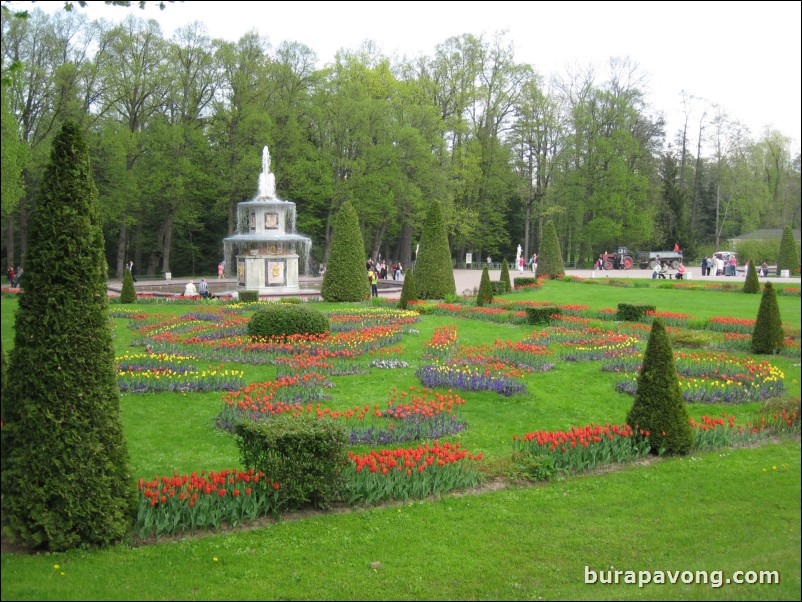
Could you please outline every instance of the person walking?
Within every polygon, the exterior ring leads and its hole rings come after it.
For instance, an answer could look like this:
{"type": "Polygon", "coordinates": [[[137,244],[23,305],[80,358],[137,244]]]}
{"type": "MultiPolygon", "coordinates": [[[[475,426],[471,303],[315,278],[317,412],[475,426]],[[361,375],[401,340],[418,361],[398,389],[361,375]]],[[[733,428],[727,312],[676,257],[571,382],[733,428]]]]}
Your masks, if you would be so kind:
{"type": "Polygon", "coordinates": [[[224,275],[224,264],[225,263],[221,262],[218,265],[218,279],[222,279],[224,275]]]}

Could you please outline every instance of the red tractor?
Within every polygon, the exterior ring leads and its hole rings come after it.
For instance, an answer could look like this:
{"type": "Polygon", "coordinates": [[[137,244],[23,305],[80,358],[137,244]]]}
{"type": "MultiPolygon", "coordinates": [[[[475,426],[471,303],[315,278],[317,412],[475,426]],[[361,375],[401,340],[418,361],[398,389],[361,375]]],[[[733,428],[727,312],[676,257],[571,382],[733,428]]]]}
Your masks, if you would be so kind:
{"type": "Polygon", "coordinates": [[[608,253],[600,254],[601,269],[607,270],[620,269],[630,270],[634,264],[633,258],[629,255],[629,251],[627,247],[619,247],[616,253],[608,253]]]}

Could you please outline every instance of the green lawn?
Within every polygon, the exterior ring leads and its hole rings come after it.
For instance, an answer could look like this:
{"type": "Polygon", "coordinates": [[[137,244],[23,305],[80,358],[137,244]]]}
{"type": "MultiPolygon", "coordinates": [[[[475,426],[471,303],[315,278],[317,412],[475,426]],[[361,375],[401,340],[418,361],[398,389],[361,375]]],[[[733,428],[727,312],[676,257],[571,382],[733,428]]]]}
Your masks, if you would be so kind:
{"type": "MultiPolygon", "coordinates": [[[[527,487],[511,484],[500,490],[356,511],[291,517],[250,530],[207,535],[141,546],[119,545],[107,550],[35,555],[2,552],[2,599],[533,599],[800,599],[800,442],[782,441],[751,448],[664,459],[527,487]],[[737,571],[778,571],[781,583],[771,585],[617,585],[585,584],[585,566],[590,571],[722,571],[725,578],[737,571]]],[[[613,390],[617,376],[599,371],[598,362],[558,363],[553,371],[526,376],[527,393],[507,399],[492,393],[459,392],[468,401],[460,412],[471,427],[456,439],[471,451],[486,453],[489,473],[503,474],[509,460],[512,435],[539,429],[559,429],[591,423],[623,422],[632,399],[613,390]]],[[[220,393],[123,395],[120,403],[134,478],[240,466],[234,438],[212,427],[221,399],[220,393]]],[[[537,290],[509,295],[514,298],[605,308],[624,302],[654,304],[659,311],[684,312],[700,319],[716,316],[755,319],[760,295],[657,288],[628,288],[554,281],[537,290]]],[[[408,369],[372,370],[366,375],[336,377],[330,407],[343,409],[357,403],[384,404],[392,387],[421,387],[413,372],[425,344],[438,326],[457,323],[460,345],[523,339],[532,328],[441,316],[425,316],[403,340],[398,356],[412,364],[408,369]]],[[[690,415],[734,413],[741,422],[750,419],[761,404],[689,405],[690,415]]],[[[788,399],[800,397],[800,360],[770,358],[784,373],[788,399]]],[[[798,332],[800,325],[800,297],[777,296],[782,319],[798,332]]],[[[13,346],[14,299],[2,299],[2,342],[6,351],[13,346]]],[[[114,319],[117,354],[124,353],[133,337],[125,319],[114,319]]],[[[273,379],[276,368],[241,364],[248,382],[273,379]]],[[[185,313],[192,308],[143,305],[147,313],[185,313]]]]}

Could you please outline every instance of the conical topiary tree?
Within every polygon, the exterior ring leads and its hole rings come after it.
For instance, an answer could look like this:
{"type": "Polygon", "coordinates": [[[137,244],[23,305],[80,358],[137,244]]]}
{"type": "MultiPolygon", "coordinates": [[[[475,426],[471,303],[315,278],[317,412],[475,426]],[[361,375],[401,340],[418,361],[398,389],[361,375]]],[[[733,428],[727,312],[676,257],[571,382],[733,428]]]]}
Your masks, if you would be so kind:
{"type": "Polygon", "coordinates": [[[749,261],[747,268],[747,273],[743,288],[743,292],[746,293],[754,294],[759,292],[761,288],[756,269],[754,266],[755,261],[749,261]]]}
{"type": "Polygon", "coordinates": [[[426,217],[423,226],[419,252],[415,262],[416,284],[419,299],[442,299],[449,295],[456,295],[456,287],[446,229],[439,203],[433,200],[426,217]]]}
{"type": "Polygon", "coordinates": [[[546,222],[540,244],[536,275],[537,277],[546,276],[552,279],[565,275],[565,271],[559,241],[557,234],[556,228],[553,222],[546,222]]]}
{"type": "Polygon", "coordinates": [[[360,301],[370,297],[370,286],[367,279],[366,260],[363,237],[359,225],[357,213],[350,202],[346,201],[339,210],[334,222],[330,256],[321,288],[321,297],[327,301],[345,302],[360,301]]]}
{"type": "Polygon", "coordinates": [[[410,269],[406,271],[399,301],[399,307],[402,309],[408,309],[409,302],[412,301],[417,300],[417,289],[415,281],[414,271],[410,269]]]}
{"type": "Polygon", "coordinates": [[[98,215],[87,144],[77,123],[67,120],[54,139],[50,162],[43,178],[37,209],[31,216],[25,271],[26,283],[15,318],[15,346],[9,357],[9,378],[4,396],[5,425],[2,431],[2,509],[4,533],[27,547],[63,550],[80,546],[106,545],[120,540],[129,533],[135,501],[120,418],[119,393],[115,379],[114,353],[108,315],[107,274],[103,236],[98,215]]]}
{"type": "Polygon", "coordinates": [[[779,256],[777,264],[777,276],[780,276],[782,270],[789,270],[789,274],[794,274],[799,267],[800,262],[796,244],[793,233],[790,226],[786,226],[781,239],[779,256]]]}
{"type": "Polygon", "coordinates": [[[505,291],[508,292],[512,291],[513,289],[511,282],[509,268],[506,258],[503,261],[500,276],[500,282],[503,283],[505,291]]]}
{"type": "Polygon", "coordinates": [[[660,318],[654,318],[648,343],[644,355],[641,369],[637,379],[637,390],[634,402],[627,417],[627,423],[634,429],[648,432],[653,451],[663,450],[668,453],[685,454],[693,448],[694,436],[685,402],[682,396],[670,339],[660,318]]]}
{"type": "Polygon", "coordinates": [[[489,275],[488,268],[484,266],[476,301],[478,306],[483,306],[492,303],[493,299],[493,291],[489,275]]]}
{"type": "Polygon", "coordinates": [[[137,298],[132,274],[130,270],[125,268],[124,273],[121,290],[120,299],[120,304],[130,304],[135,302],[137,298]]]}
{"type": "Polygon", "coordinates": [[[771,282],[766,282],[752,335],[751,352],[757,354],[772,354],[777,353],[781,350],[784,339],[780,314],[775,291],[771,282]]]}

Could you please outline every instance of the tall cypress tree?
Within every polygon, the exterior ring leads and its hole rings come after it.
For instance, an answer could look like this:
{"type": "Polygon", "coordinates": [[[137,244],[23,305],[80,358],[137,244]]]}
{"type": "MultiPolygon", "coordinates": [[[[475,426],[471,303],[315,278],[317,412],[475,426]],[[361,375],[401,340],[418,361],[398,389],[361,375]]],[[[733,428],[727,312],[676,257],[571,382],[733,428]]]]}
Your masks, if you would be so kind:
{"type": "Polygon", "coordinates": [[[752,335],[751,352],[757,354],[771,354],[778,353],[782,348],[784,337],[781,318],[774,288],[771,282],[767,282],[765,285],[752,335]]]}
{"type": "Polygon", "coordinates": [[[418,295],[419,299],[442,299],[449,295],[456,295],[456,289],[451,256],[446,229],[441,210],[438,202],[433,201],[426,216],[423,226],[419,252],[415,262],[415,272],[418,295]]]}
{"type": "Polygon", "coordinates": [[[506,258],[503,261],[502,268],[500,274],[500,281],[504,286],[505,292],[511,292],[513,288],[511,282],[509,268],[506,258]]]}
{"type": "Polygon", "coordinates": [[[553,222],[547,222],[544,228],[543,234],[538,255],[538,261],[536,275],[538,277],[545,276],[554,279],[565,274],[564,266],[559,241],[557,234],[556,228],[553,222]]]}
{"type": "Polygon", "coordinates": [[[122,283],[121,292],[119,300],[121,304],[130,304],[135,303],[137,297],[132,272],[126,268],[124,272],[122,283]]]}
{"type": "Polygon", "coordinates": [[[359,226],[358,215],[350,202],[346,201],[340,209],[335,219],[331,250],[321,289],[321,296],[325,301],[345,302],[360,301],[370,297],[370,286],[367,279],[366,260],[363,237],[359,226]]]}
{"type": "Polygon", "coordinates": [[[780,244],[780,251],[777,263],[777,276],[780,276],[782,270],[789,270],[789,274],[793,275],[800,265],[799,255],[797,251],[796,243],[790,226],[786,226],[783,232],[780,244]]]}
{"type": "Polygon", "coordinates": [[[753,260],[748,263],[746,278],[744,283],[743,292],[753,294],[759,292],[761,288],[754,261],[753,260]]]}
{"type": "Polygon", "coordinates": [[[134,499],[120,417],[119,392],[115,381],[114,354],[108,313],[107,276],[103,237],[97,214],[94,183],[91,178],[88,147],[77,123],[67,120],[55,138],[37,206],[32,217],[25,272],[26,282],[15,321],[15,346],[9,357],[10,372],[2,433],[2,509],[5,534],[29,547],[62,550],[83,545],[106,545],[122,539],[130,529],[134,499]]]}
{"type": "Polygon", "coordinates": [[[637,379],[637,391],[633,405],[628,414],[627,422],[633,429],[648,430],[653,451],[662,449],[666,452],[684,454],[692,449],[694,436],[685,402],[682,396],[670,339],[660,318],[654,318],[648,343],[644,355],[641,369],[637,379]]]}

